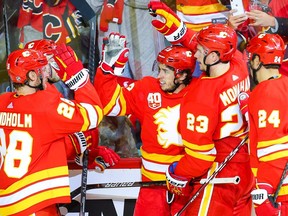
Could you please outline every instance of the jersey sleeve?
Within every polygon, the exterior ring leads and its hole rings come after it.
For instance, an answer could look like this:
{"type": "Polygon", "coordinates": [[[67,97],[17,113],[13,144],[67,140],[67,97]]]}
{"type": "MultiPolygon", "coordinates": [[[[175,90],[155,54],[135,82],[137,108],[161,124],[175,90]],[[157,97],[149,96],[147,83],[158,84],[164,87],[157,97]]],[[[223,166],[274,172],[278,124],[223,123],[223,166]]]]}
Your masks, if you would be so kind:
{"type": "Polygon", "coordinates": [[[111,116],[121,116],[131,114],[136,114],[138,119],[141,114],[141,106],[144,97],[141,97],[141,95],[145,94],[142,87],[144,86],[143,81],[141,80],[130,83],[130,85],[126,87],[121,87],[118,82],[117,76],[109,74],[103,74],[102,69],[98,68],[94,82],[94,86],[98,93],[101,101],[103,105],[104,115],[111,116]]]}
{"type": "Polygon", "coordinates": [[[47,122],[47,127],[55,131],[56,136],[62,136],[67,134],[76,132],[81,131],[85,131],[97,127],[103,118],[103,114],[102,105],[99,98],[97,93],[91,83],[88,83],[76,91],[75,92],[75,100],[70,100],[60,97],[58,92],[54,86],[50,86],[48,91],[48,89],[42,92],[38,95],[39,100],[43,100],[43,97],[47,98],[47,101],[41,109],[49,109],[46,116],[47,122]]]}

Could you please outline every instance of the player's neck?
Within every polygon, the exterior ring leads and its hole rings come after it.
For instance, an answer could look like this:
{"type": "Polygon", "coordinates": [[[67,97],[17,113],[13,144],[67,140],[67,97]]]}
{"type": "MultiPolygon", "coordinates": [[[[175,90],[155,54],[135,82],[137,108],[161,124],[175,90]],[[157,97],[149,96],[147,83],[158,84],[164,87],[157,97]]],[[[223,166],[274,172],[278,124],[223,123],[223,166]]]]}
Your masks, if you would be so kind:
{"type": "Polygon", "coordinates": [[[36,89],[34,88],[32,88],[28,86],[24,86],[22,87],[18,88],[20,89],[16,89],[16,94],[20,96],[21,95],[28,95],[32,94],[36,92],[36,89]]]}
{"type": "Polygon", "coordinates": [[[227,72],[230,68],[230,62],[228,63],[223,63],[219,62],[219,63],[210,67],[210,77],[218,77],[222,75],[227,72]]]}
{"type": "Polygon", "coordinates": [[[278,78],[280,75],[279,71],[280,70],[271,68],[269,69],[265,69],[263,66],[260,71],[259,69],[259,72],[258,72],[260,76],[259,77],[258,82],[259,80],[259,83],[266,80],[278,78]]]}
{"type": "Polygon", "coordinates": [[[180,93],[178,92],[182,91],[182,88],[183,90],[186,86],[186,85],[182,83],[182,85],[181,83],[178,87],[173,93],[180,93]]]}

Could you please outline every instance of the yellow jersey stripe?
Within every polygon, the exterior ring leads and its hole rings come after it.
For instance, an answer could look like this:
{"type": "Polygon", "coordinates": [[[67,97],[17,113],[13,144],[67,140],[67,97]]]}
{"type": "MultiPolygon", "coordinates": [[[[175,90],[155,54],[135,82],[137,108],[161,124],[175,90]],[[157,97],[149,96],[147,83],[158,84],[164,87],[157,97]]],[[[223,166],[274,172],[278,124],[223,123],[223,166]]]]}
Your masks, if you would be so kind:
{"type": "Polygon", "coordinates": [[[33,196],[31,196],[21,201],[9,206],[5,207],[0,207],[0,215],[11,215],[19,212],[29,208],[34,205],[41,202],[46,200],[55,198],[59,197],[70,196],[70,192],[69,185],[68,187],[53,189],[53,191],[50,190],[41,192],[40,193],[33,196]]]}
{"type": "Polygon", "coordinates": [[[213,162],[214,161],[216,157],[215,155],[203,154],[193,151],[187,148],[185,148],[185,152],[189,155],[195,158],[205,161],[213,162]]]}
{"type": "Polygon", "coordinates": [[[184,155],[165,155],[154,153],[149,153],[145,152],[141,147],[141,153],[142,157],[146,159],[147,160],[148,160],[161,163],[163,164],[163,162],[170,164],[171,163],[175,161],[179,161],[183,156],[184,155]]]}
{"type": "Polygon", "coordinates": [[[121,86],[119,85],[118,84],[112,97],[108,104],[104,107],[104,115],[105,115],[111,110],[114,105],[115,107],[115,101],[116,103],[117,99],[119,96],[121,90],[121,86]]]}
{"type": "Polygon", "coordinates": [[[4,190],[0,190],[0,197],[6,195],[13,193],[27,186],[28,185],[41,181],[48,179],[57,177],[62,176],[68,176],[68,170],[67,166],[62,166],[60,167],[59,167],[43,170],[32,174],[27,176],[20,180],[16,182],[4,190]]]}
{"type": "Polygon", "coordinates": [[[273,140],[265,141],[258,142],[257,147],[257,148],[261,148],[270,146],[275,144],[286,143],[288,142],[288,136],[283,136],[285,137],[282,137],[278,139],[273,140]]]}

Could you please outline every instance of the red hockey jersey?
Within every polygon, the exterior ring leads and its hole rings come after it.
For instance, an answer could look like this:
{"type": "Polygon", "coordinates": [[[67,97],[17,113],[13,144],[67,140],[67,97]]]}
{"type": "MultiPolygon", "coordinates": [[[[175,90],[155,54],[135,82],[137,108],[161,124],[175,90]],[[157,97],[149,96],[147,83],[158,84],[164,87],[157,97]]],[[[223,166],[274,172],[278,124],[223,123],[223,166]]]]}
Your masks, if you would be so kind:
{"type": "Polygon", "coordinates": [[[175,161],[177,161],[184,155],[184,150],[182,142],[182,138],[178,129],[180,103],[187,91],[188,87],[184,88],[179,94],[172,94],[163,92],[157,79],[152,77],[146,77],[131,84],[126,88],[118,86],[116,77],[109,74],[104,75],[99,67],[98,69],[94,85],[102,101],[105,115],[116,116],[132,114],[140,121],[141,127],[141,139],[143,144],[141,148],[142,162],[142,166],[141,170],[143,180],[150,180],[154,181],[159,180],[165,180],[165,172],[170,164],[175,161]]]}
{"type": "Polygon", "coordinates": [[[79,131],[87,130],[91,128],[95,128],[102,119],[103,115],[102,107],[97,94],[91,84],[87,84],[75,92],[75,100],[71,101],[63,98],[55,87],[49,85],[46,90],[39,91],[33,94],[24,96],[16,96],[15,93],[5,93],[0,96],[0,164],[0,215],[27,216],[47,206],[57,203],[65,203],[70,202],[70,196],[68,170],[64,140],[64,136],[79,131]]]}
{"type": "MultiPolygon", "coordinates": [[[[277,186],[279,183],[284,168],[288,160],[288,109],[287,111],[288,103],[287,93],[288,89],[288,78],[285,76],[280,76],[279,78],[263,81],[256,86],[250,95],[248,107],[249,112],[250,132],[249,131],[251,154],[254,160],[256,158],[256,163],[251,164],[255,168],[259,168],[256,171],[257,182],[268,183],[276,190],[277,186]]],[[[279,201],[288,200],[288,177],[286,177],[279,193],[278,199],[279,201]]]]}
{"type": "MultiPolygon", "coordinates": [[[[249,91],[250,84],[247,67],[245,60],[241,53],[237,51],[230,63],[230,70],[218,77],[208,77],[204,76],[194,81],[191,86],[189,91],[184,98],[180,110],[180,127],[186,154],[179,162],[174,173],[180,176],[185,176],[190,178],[197,177],[204,175],[212,165],[214,161],[220,162],[236,147],[234,142],[230,142],[218,144],[218,140],[228,137],[240,136],[243,132],[247,125],[242,116],[237,100],[237,95],[242,91],[249,91]]],[[[239,139],[239,144],[242,139],[239,139]]]]}

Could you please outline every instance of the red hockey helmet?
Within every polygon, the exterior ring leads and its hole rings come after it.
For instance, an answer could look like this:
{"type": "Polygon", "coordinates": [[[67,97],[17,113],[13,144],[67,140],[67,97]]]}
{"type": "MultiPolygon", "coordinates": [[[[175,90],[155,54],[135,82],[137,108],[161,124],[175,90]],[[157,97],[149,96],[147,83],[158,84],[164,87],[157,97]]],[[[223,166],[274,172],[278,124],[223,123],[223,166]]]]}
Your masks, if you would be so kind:
{"type": "Polygon", "coordinates": [[[195,58],[194,58],[192,53],[189,49],[179,45],[173,45],[167,47],[161,51],[158,55],[157,60],[159,63],[167,65],[174,68],[175,70],[175,76],[179,73],[184,70],[190,70],[191,72],[191,76],[195,66],[195,58]]]}
{"type": "Polygon", "coordinates": [[[40,74],[43,67],[48,64],[48,62],[45,56],[39,51],[28,49],[20,49],[15,51],[14,51],[9,55],[7,59],[6,66],[8,73],[11,79],[14,83],[24,83],[27,79],[26,75],[29,71],[33,70],[37,73],[40,74]]]}
{"type": "Polygon", "coordinates": [[[264,33],[256,36],[251,39],[246,49],[248,49],[247,50],[249,54],[249,58],[251,61],[254,55],[258,55],[263,65],[272,64],[276,64],[280,65],[282,63],[284,56],[285,50],[285,46],[284,42],[280,36],[276,34],[264,34],[264,33]]]}
{"type": "Polygon", "coordinates": [[[41,40],[36,40],[28,42],[25,46],[24,48],[27,49],[33,49],[42,51],[45,55],[53,55],[54,53],[55,48],[56,50],[57,44],[56,45],[55,41],[47,39],[39,39],[41,40]]]}
{"type": "Polygon", "coordinates": [[[219,53],[219,57],[221,62],[225,62],[230,61],[237,48],[237,35],[235,31],[231,28],[224,24],[213,24],[203,29],[198,33],[197,34],[197,41],[200,45],[204,47],[206,54],[207,55],[212,52],[214,51],[219,53]]]}

